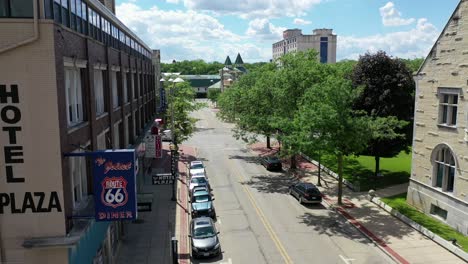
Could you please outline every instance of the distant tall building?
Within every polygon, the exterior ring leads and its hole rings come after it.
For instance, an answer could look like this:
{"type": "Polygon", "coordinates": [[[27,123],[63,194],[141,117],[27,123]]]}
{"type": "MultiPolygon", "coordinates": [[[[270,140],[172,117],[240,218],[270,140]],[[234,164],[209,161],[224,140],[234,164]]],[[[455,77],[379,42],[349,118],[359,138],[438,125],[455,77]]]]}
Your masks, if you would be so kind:
{"type": "Polygon", "coordinates": [[[319,59],[321,63],[336,63],[336,56],[337,36],[332,33],[332,29],[316,29],[313,31],[313,35],[303,35],[301,29],[289,29],[284,31],[283,32],[283,40],[278,41],[272,45],[272,52],[274,60],[287,53],[299,51],[305,51],[311,49],[315,49],[319,54],[319,59]]]}

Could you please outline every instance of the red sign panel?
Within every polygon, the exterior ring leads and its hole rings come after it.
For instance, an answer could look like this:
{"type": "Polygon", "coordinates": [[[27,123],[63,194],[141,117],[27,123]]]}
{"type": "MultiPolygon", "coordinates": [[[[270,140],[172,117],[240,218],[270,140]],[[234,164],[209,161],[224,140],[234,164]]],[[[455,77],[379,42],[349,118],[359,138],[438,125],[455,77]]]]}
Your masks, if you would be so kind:
{"type": "Polygon", "coordinates": [[[161,135],[157,134],[159,135],[155,135],[155,158],[161,158],[162,156],[162,144],[161,135]]]}

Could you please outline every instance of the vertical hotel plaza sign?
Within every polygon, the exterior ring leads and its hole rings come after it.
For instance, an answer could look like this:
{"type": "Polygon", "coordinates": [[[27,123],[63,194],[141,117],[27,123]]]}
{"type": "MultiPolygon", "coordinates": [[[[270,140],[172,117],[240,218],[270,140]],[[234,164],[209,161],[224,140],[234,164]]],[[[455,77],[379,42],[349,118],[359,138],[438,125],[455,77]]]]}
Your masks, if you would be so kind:
{"type": "MultiPolygon", "coordinates": [[[[0,129],[1,137],[8,139],[1,142],[0,147],[4,154],[3,156],[4,160],[0,161],[0,168],[4,169],[0,173],[2,188],[0,195],[0,215],[7,214],[44,213],[62,212],[62,207],[60,203],[59,192],[55,191],[46,192],[37,190],[29,190],[29,175],[20,172],[25,163],[23,145],[24,131],[22,126],[24,117],[20,107],[21,99],[19,92],[20,88],[17,84],[6,85],[0,83],[0,129]]],[[[30,131],[25,132],[30,134],[30,131]]]]}
{"type": "Polygon", "coordinates": [[[136,220],[137,216],[136,181],[137,167],[137,158],[134,149],[123,149],[119,150],[109,150],[98,152],[94,155],[93,165],[94,177],[95,215],[96,221],[136,220]]]}

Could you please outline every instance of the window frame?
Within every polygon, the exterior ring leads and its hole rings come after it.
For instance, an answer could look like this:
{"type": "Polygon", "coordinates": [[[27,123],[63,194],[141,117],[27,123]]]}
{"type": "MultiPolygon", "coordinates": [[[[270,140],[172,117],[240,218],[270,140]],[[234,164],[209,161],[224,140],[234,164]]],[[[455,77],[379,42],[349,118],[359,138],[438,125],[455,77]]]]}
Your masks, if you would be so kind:
{"type": "Polygon", "coordinates": [[[105,89],[104,87],[105,83],[104,81],[106,72],[105,67],[94,67],[93,73],[94,79],[93,77],[93,82],[94,100],[96,117],[99,117],[106,114],[107,111],[105,101],[105,89]],[[96,77],[99,76],[98,78],[96,77]]]}
{"type": "MultiPolygon", "coordinates": [[[[69,171],[71,186],[72,199],[73,209],[76,210],[81,208],[85,204],[86,204],[89,197],[88,182],[88,171],[86,159],[85,157],[74,157],[69,159],[69,171]],[[77,194],[76,190],[77,186],[79,189],[77,194]]],[[[81,153],[85,151],[80,148],[71,152],[76,153],[81,153]]]]}
{"type": "Polygon", "coordinates": [[[19,4],[17,0],[4,0],[6,5],[5,8],[6,12],[7,13],[3,16],[0,15],[0,18],[13,18],[17,19],[18,18],[29,19],[34,17],[34,12],[33,3],[31,0],[30,3],[31,15],[29,16],[14,16],[12,15],[13,7],[14,4],[11,3],[19,4]]]}
{"type": "Polygon", "coordinates": [[[457,176],[457,164],[456,157],[454,153],[451,148],[444,144],[443,144],[436,147],[433,152],[432,157],[433,168],[432,187],[439,189],[444,192],[449,193],[453,193],[455,189],[455,180],[457,176]]]}
{"type": "Polygon", "coordinates": [[[438,114],[437,125],[442,127],[455,128],[457,127],[458,117],[458,111],[460,99],[462,96],[460,88],[452,88],[438,87],[437,97],[439,98],[438,103],[438,114]]]}
{"type": "Polygon", "coordinates": [[[66,101],[66,105],[67,123],[68,127],[72,127],[80,124],[86,121],[85,114],[84,99],[83,101],[84,93],[83,89],[82,70],[83,67],[79,67],[66,65],[64,67],[65,91],[66,101]]]}

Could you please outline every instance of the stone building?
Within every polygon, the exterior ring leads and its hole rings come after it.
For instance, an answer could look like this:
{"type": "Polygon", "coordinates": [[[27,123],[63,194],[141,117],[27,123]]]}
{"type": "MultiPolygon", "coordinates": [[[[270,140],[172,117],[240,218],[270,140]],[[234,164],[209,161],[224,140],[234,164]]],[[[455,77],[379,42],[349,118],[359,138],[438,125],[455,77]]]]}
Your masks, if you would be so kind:
{"type": "Polygon", "coordinates": [[[304,51],[311,49],[315,49],[318,53],[318,58],[321,63],[336,63],[336,58],[337,36],[332,33],[332,29],[315,29],[312,35],[304,35],[300,29],[288,29],[283,32],[283,39],[273,44],[272,45],[272,52],[273,60],[277,59],[283,55],[291,52],[304,51]]]}
{"type": "Polygon", "coordinates": [[[464,96],[468,91],[468,28],[468,1],[461,0],[421,67],[415,75],[416,88],[415,101],[415,115],[411,178],[406,201],[424,212],[450,225],[462,233],[468,236],[468,101],[464,96]]]}
{"type": "Polygon", "coordinates": [[[225,66],[219,71],[220,75],[221,83],[220,82],[221,91],[223,91],[228,88],[242,75],[249,72],[248,71],[244,66],[244,63],[240,54],[241,53],[238,53],[235,61],[233,65],[229,56],[227,56],[227,57],[224,64],[225,66]]]}

